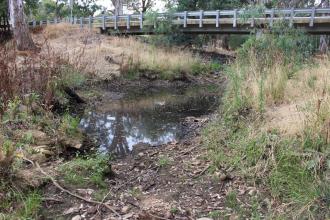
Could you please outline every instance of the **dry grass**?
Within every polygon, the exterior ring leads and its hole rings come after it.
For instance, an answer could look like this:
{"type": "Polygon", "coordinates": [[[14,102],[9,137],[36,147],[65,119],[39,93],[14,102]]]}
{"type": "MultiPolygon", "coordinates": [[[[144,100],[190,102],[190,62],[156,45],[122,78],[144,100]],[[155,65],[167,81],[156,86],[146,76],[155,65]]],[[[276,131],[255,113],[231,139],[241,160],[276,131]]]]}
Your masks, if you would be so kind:
{"type": "Polygon", "coordinates": [[[288,80],[287,84],[284,89],[283,104],[276,107],[268,107],[266,112],[268,121],[266,126],[269,128],[274,128],[281,131],[281,133],[289,135],[300,135],[307,129],[311,129],[322,132],[328,140],[328,135],[330,115],[330,96],[329,92],[330,86],[330,62],[329,58],[326,58],[316,61],[317,65],[315,66],[306,68],[298,72],[292,79],[288,80]]]}
{"type": "Polygon", "coordinates": [[[38,42],[43,42],[47,40],[49,47],[62,57],[67,58],[70,63],[74,63],[78,58],[80,64],[86,66],[86,72],[94,74],[98,78],[102,80],[106,80],[129,73],[147,72],[149,73],[162,74],[170,78],[178,74],[187,73],[198,73],[201,69],[203,62],[197,57],[188,51],[184,51],[177,48],[167,49],[161,48],[157,48],[151,45],[143,43],[133,37],[126,38],[122,37],[114,37],[97,34],[86,29],[75,29],[65,23],[47,27],[42,33],[35,36],[38,42]]]}
{"type": "Polygon", "coordinates": [[[64,36],[75,35],[78,31],[79,33],[79,27],[64,23],[60,23],[60,24],[53,25],[49,25],[44,28],[43,32],[44,36],[48,39],[53,39],[58,38],[62,36],[64,36]]]}
{"type": "Polygon", "coordinates": [[[110,44],[114,46],[113,51],[116,51],[115,54],[121,53],[123,57],[122,69],[124,72],[129,70],[136,71],[143,71],[143,70],[156,72],[157,73],[177,74],[180,73],[192,73],[192,68],[200,65],[202,62],[198,57],[194,57],[190,52],[178,49],[178,48],[165,49],[152,46],[141,42],[136,40],[132,37],[128,38],[121,38],[115,37],[110,40],[110,44]]]}

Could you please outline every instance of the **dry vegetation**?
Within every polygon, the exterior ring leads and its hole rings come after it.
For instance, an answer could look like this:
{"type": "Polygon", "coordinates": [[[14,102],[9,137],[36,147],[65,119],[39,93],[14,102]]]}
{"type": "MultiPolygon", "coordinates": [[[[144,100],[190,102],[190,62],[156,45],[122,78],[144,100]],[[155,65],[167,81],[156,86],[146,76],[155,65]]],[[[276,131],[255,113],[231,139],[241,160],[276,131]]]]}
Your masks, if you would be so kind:
{"type": "Polygon", "coordinates": [[[101,79],[109,79],[122,75],[130,78],[134,78],[146,72],[157,76],[156,78],[172,79],[176,77],[181,77],[182,74],[200,74],[210,70],[210,67],[204,63],[200,58],[193,56],[191,52],[182,50],[178,48],[161,48],[148,44],[144,43],[133,37],[126,38],[122,37],[105,36],[99,35],[86,29],[78,30],[66,25],[53,25],[45,28],[43,34],[37,37],[47,39],[49,46],[59,53],[61,53],[71,61],[69,62],[74,62],[77,58],[77,54],[81,54],[78,61],[86,66],[87,71],[94,74],[101,79]]]}
{"type": "MultiPolygon", "coordinates": [[[[203,136],[204,143],[208,148],[215,167],[222,170],[234,169],[237,176],[244,176],[248,180],[247,184],[258,187],[260,191],[254,198],[258,212],[258,217],[279,218],[291,218],[324,219],[329,217],[329,160],[329,128],[330,112],[329,97],[330,61],[328,57],[319,58],[310,63],[304,61],[311,54],[308,41],[304,35],[293,33],[278,35],[267,35],[260,39],[250,39],[239,51],[239,57],[227,71],[229,83],[221,112],[221,116],[206,129],[203,136]],[[266,209],[261,208],[266,198],[267,202],[266,209]]],[[[242,203],[240,209],[235,211],[237,215],[244,215],[246,209],[242,203]]],[[[251,216],[253,212],[248,209],[251,216]]]]}

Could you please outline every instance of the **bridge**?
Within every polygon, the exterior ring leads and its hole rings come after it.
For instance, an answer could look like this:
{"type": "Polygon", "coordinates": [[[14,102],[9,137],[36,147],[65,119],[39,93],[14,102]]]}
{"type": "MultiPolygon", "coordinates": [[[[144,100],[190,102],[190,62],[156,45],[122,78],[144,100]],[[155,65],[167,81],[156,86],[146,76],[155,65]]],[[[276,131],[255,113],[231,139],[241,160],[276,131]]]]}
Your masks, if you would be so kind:
{"type": "Polygon", "coordinates": [[[81,28],[99,29],[103,33],[111,33],[131,35],[154,34],[162,34],[158,27],[163,22],[170,23],[176,27],[178,31],[187,34],[248,34],[256,28],[263,29],[267,29],[271,30],[277,22],[284,21],[287,26],[293,28],[299,28],[304,30],[310,34],[330,34],[330,8],[291,8],[289,9],[267,9],[259,11],[255,10],[236,9],[234,10],[198,11],[191,12],[187,11],[170,14],[166,13],[158,13],[150,16],[142,14],[136,14],[115,16],[111,16],[85,17],[69,19],[67,18],[62,20],[56,19],[45,21],[33,21],[29,22],[30,27],[34,27],[66,22],[81,28]]]}

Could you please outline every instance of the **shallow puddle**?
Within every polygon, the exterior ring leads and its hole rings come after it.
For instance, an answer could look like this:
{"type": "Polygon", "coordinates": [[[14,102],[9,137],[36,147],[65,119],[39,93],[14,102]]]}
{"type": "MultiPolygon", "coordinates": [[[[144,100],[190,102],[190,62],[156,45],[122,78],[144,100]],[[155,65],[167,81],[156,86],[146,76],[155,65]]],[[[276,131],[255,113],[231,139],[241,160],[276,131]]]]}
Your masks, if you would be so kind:
{"type": "Polygon", "coordinates": [[[119,156],[125,155],[129,153],[133,150],[133,146],[139,143],[147,143],[154,146],[180,140],[184,135],[186,131],[182,122],[185,118],[190,116],[197,117],[208,114],[217,108],[219,99],[219,92],[217,88],[213,86],[178,89],[150,89],[150,91],[144,91],[139,94],[132,92],[125,94],[119,94],[113,93],[110,99],[102,104],[97,106],[91,111],[86,112],[80,123],[80,127],[89,135],[95,139],[99,146],[100,152],[109,152],[119,156]]]}

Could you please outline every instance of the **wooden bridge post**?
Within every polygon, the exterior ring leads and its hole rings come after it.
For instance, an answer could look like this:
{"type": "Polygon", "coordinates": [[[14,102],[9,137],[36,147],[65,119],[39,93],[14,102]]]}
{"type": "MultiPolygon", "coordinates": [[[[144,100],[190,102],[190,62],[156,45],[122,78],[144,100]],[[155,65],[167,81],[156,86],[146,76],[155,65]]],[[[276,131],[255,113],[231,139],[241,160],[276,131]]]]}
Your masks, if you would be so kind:
{"type": "Polygon", "coordinates": [[[187,22],[188,12],[186,11],[184,11],[184,24],[183,25],[185,29],[187,26],[187,22]]]}
{"type": "Polygon", "coordinates": [[[220,21],[220,10],[217,10],[216,13],[216,28],[219,28],[219,23],[220,25],[219,19],[220,21]]]}
{"type": "Polygon", "coordinates": [[[203,26],[203,19],[204,11],[202,10],[200,10],[200,14],[199,18],[200,16],[199,23],[199,27],[202,28],[203,26]]]}
{"type": "Polygon", "coordinates": [[[141,11],[140,18],[140,28],[142,31],[143,27],[143,14],[141,11]]]}
{"type": "Polygon", "coordinates": [[[313,27],[314,26],[315,12],[316,10],[314,6],[312,9],[311,16],[310,20],[309,27],[313,27]]]}
{"type": "Polygon", "coordinates": [[[130,30],[130,25],[131,15],[128,15],[127,18],[127,30],[130,30]]]}
{"type": "Polygon", "coordinates": [[[237,26],[237,9],[234,10],[233,23],[233,27],[236,28],[237,26]]]}

